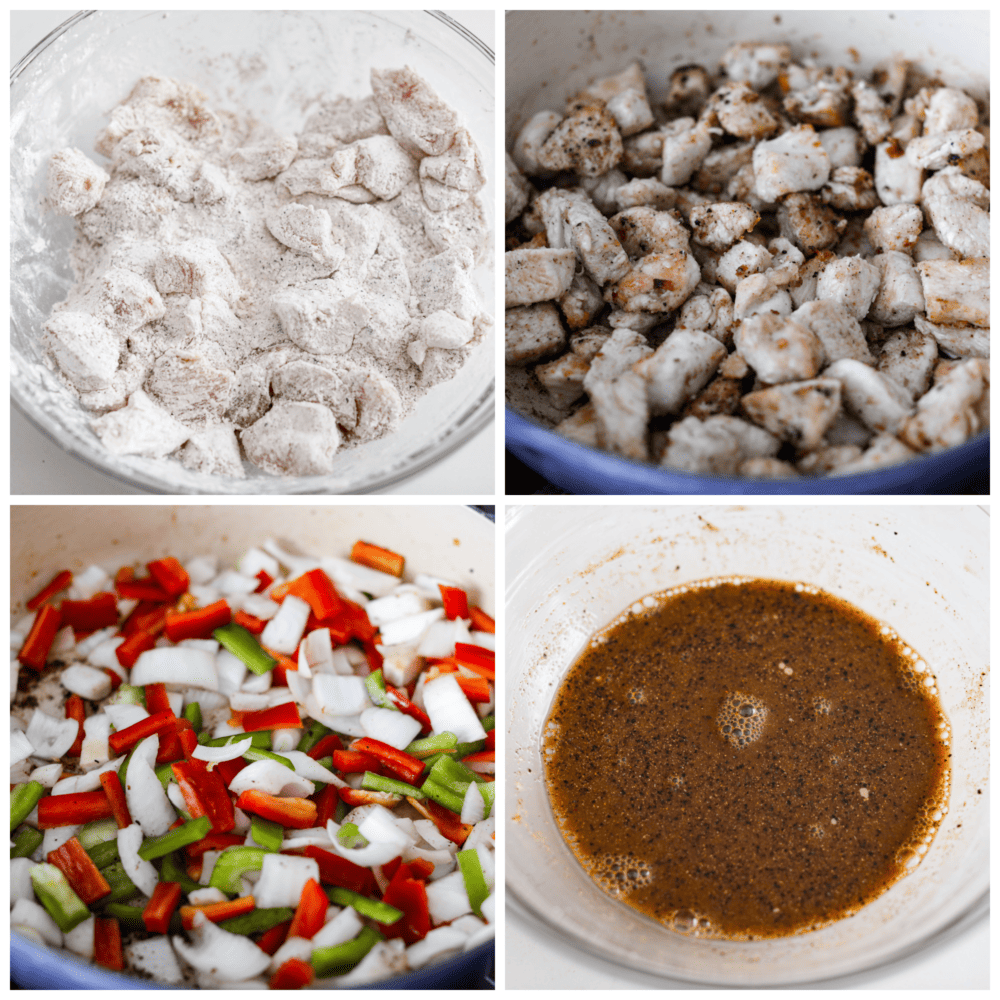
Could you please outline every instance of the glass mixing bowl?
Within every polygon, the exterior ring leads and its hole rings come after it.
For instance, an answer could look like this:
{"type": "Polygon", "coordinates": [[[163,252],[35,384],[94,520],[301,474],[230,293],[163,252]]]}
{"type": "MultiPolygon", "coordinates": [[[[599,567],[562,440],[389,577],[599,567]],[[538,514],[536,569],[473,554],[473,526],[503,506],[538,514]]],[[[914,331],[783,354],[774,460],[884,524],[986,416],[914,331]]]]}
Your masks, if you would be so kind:
{"type": "MultiPolygon", "coordinates": [[[[506,95],[505,140],[508,150],[524,123],[539,110],[557,108],[592,79],[619,71],[637,58],[643,62],[651,95],[665,94],[672,71],[693,62],[713,67],[730,44],[737,41],[786,41],[795,52],[866,75],[880,59],[900,53],[926,73],[988,100],[989,88],[989,16],[986,11],[896,12],[785,10],[741,10],[738,15],[715,11],[522,11],[507,14],[505,29],[506,95]]],[[[847,476],[774,480],[699,475],[633,461],[572,442],[535,420],[517,413],[513,399],[506,412],[506,446],[523,462],[560,488],[579,494],[868,494],[954,492],[957,484],[989,469],[989,435],[986,431],[956,448],[875,471],[847,476]]]]}
{"type": "MultiPolygon", "coordinates": [[[[23,615],[24,600],[38,589],[38,581],[66,567],[77,571],[94,562],[113,567],[137,558],[148,558],[152,538],[159,551],[184,557],[203,552],[217,553],[223,565],[231,564],[246,548],[272,536],[304,552],[344,554],[358,538],[371,539],[404,554],[410,566],[438,573],[470,591],[488,612],[495,609],[494,543],[495,531],[491,513],[461,506],[357,506],[349,505],[307,506],[151,505],[135,506],[16,506],[11,514],[11,608],[23,615]]],[[[17,934],[11,934],[11,972],[19,986],[32,989],[160,989],[169,987],[108,971],[88,963],[67,951],[43,947],[17,934]]],[[[371,986],[377,989],[455,989],[492,974],[495,943],[491,941],[442,962],[371,986]]]]}
{"type": "Polygon", "coordinates": [[[601,958],[631,970],[669,979],[724,987],[777,987],[857,976],[915,956],[971,927],[988,912],[989,870],[988,515],[978,507],[568,507],[550,505],[507,509],[505,619],[518,625],[506,631],[507,688],[506,873],[508,919],[552,946],[601,958]],[[608,897],[591,881],[563,841],[550,808],[543,778],[540,738],[557,686],[591,635],[639,598],[682,582],[732,574],[808,582],[844,599],[891,626],[928,664],[953,731],[950,808],[921,864],[855,916],[803,936],[754,942],[714,941],[675,933],[608,897]]]}
{"type": "MultiPolygon", "coordinates": [[[[41,361],[38,334],[54,305],[64,299],[72,283],[68,252],[74,238],[74,220],[43,211],[48,156],[67,145],[89,151],[110,110],[125,97],[139,77],[155,72],[198,84],[218,107],[245,106],[286,133],[300,130],[310,102],[322,96],[370,94],[369,69],[410,65],[463,116],[489,164],[494,163],[494,51],[441,12],[269,11],[221,12],[203,11],[141,12],[81,11],[44,39],[14,68],[11,78],[11,397],[18,410],[68,453],[132,486],[160,493],[285,494],[371,492],[426,468],[470,439],[493,419],[495,391],[494,337],[486,337],[457,376],[427,392],[395,434],[339,454],[337,470],[329,476],[277,478],[249,468],[246,481],[194,473],[174,461],[110,455],[89,427],[91,416],[41,361]]],[[[477,270],[476,280],[485,309],[493,313],[494,288],[492,260],[477,270]]],[[[481,193],[487,206],[494,204],[494,178],[481,193]]]]}

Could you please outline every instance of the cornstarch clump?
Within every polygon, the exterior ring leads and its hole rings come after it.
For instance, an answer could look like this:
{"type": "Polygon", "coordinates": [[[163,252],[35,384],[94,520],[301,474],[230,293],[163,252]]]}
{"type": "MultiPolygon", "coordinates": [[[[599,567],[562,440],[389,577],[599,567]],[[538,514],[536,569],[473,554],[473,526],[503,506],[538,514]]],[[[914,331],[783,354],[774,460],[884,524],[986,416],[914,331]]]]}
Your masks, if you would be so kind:
{"type": "Polygon", "coordinates": [[[75,148],[54,153],[48,168],[48,203],[53,212],[77,217],[78,233],[71,255],[77,282],[44,326],[42,341],[54,368],[95,417],[91,426],[111,453],[177,458],[188,468],[223,476],[246,477],[245,459],[267,474],[303,476],[333,472],[339,451],[393,432],[427,389],[456,375],[491,324],[473,284],[473,268],[487,259],[489,226],[479,191],[487,183],[481,153],[457,114],[411,69],[371,71],[372,95],[361,99],[338,97],[322,102],[297,137],[280,133],[245,112],[213,111],[196,87],[154,75],[140,80],[97,138],[95,150],[110,161],[104,168],[75,148]]]}

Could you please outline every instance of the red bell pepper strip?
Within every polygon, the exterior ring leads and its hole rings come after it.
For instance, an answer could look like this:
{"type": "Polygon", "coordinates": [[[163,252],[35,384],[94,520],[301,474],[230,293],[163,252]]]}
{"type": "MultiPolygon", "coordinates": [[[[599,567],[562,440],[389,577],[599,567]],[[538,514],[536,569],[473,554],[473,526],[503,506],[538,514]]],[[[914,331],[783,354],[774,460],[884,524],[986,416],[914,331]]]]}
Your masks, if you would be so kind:
{"type": "Polygon", "coordinates": [[[387,574],[398,577],[402,576],[405,563],[404,556],[364,541],[359,541],[354,544],[351,553],[351,560],[360,564],[387,574]]]}
{"type": "Polygon", "coordinates": [[[232,621],[241,626],[254,635],[260,635],[266,627],[267,621],[248,614],[241,610],[235,613],[232,617],[232,621]]]}
{"type": "Polygon", "coordinates": [[[469,606],[466,592],[462,589],[439,584],[438,588],[441,593],[445,615],[448,620],[469,619],[469,606]]]}
{"type": "Polygon", "coordinates": [[[188,757],[179,738],[179,732],[186,732],[191,725],[186,719],[176,719],[174,725],[174,730],[165,730],[159,734],[159,744],[156,759],[156,764],[172,763],[188,757]]]}
{"type": "Polygon", "coordinates": [[[315,846],[308,846],[301,850],[301,854],[317,861],[319,867],[321,883],[348,889],[369,896],[375,891],[376,883],[374,874],[369,868],[358,865],[331,852],[315,846]]]}
{"type": "Polygon", "coordinates": [[[234,759],[217,763],[214,768],[214,771],[219,774],[228,789],[234,777],[248,765],[248,762],[239,757],[234,759]]]}
{"type": "Polygon", "coordinates": [[[94,960],[96,964],[113,971],[122,971],[124,967],[124,960],[121,937],[121,931],[118,921],[114,918],[108,918],[96,917],[94,931],[94,960]]]}
{"type": "Polygon", "coordinates": [[[328,820],[335,819],[336,809],[339,799],[337,787],[333,784],[328,784],[314,797],[317,807],[317,826],[324,829],[328,820]]]}
{"type": "Polygon", "coordinates": [[[294,702],[286,702],[261,711],[241,713],[243,729],[247,732],[292,728],[303,728],[303,723],[296,706],[294,702]]]}
{"type": "Polygon", "coordinates": [[[173,716],[174,714],[169,701],[164,683],[151,683],[146,685],[144,689],[146,706],[146,710],[152,715],[164,712],[168,712],[173,716]]]}
{"type": "Polygon", "coordinates": [[[95,820],[113,817],[113,809],[105,791],[96,791],[44,796],[38,803],[38,828],[42,830],[67,826],[81,825],[95,820]]]}
{"type": "Polygon", "coordinates": [[[407,796],[407,801],[426,818],[434,822],[441,834],[461,847],[473,829],[471,825],[462,824],[459,815],[429,799],[417,799],[407,796]]]}
{"type": "Polygon", "coordinates": [[[347,619],[352,636],[364,642],[373,640],[377,633],[376,627],[372,625],[364,608],[352,602],[345,601],[347,619]]]}
{"type": "Polygon", "coordinates": [[[486,678],[481,676],[474,677],[468,677],[459,673],[456,678],[458,684],[468,700],[472,703],[488,703],[491,699],[489,684],[486,678]]]}
{"type": "Polygon", "coordinates": [[[143,911],[142,917],[147,931],[153,933],[168,934],[170,921],[179,903],[182,892],[181,884],[177,882],[158,882],[153,894],[143,911]]]}
{"type": "Polygon", "coordinates": [[[75,631],[87,633],[118,624],[118,610],[116,596],[108,591],[96,595],[89,600],[77,601],[65,599],[60,606],[63,623],[72,626],[75,631]]]}
{"type": "MultiPolygon", "coordinates": [[[[495,750],[484,750],[469,755],[461,759],[462,763],[470,767],[474,770],[479,770],[471,765],[480,765],[495,764],[495,750]]],[[[494,769],[486,769],[491,771],[494,769]]]]}
{"type": "Polygon", "coordinates": [[[216,923],[252,912],[257,907],[253,896],[246,896],[229,901],[197,906],[188,905],[180,907],[183,929],[190,930],[194,927],[194,916],[199,912],[203,913],[208,921],[216,923]]]}
{"type": "Polygon", "coordinates": [[[314,977],[314,971],[311,965],[301,959],[293,957],[285,960],[271,978],[269,982],[269,989],[274,990],[302,989],[310,985],[314,977]]]}
{"type": "Polygon", "coordinates": [[[401,796],[395,793],[352,788],[348,787],[339,789],[339,796],[345,805],[353,808],[373,804],[381,805],[391,809],[400,803],[401,796]]]}
{"type": "Polygon", "coordinates": [[[317,882],[313,878],[308,878],[303,887],[298,905],[289,932],[289,937],[296,937],[311,939],[323,926],[329,901],[317,882]]]}
{"type": "Polygon", "coordinates": [[[354,741],[351,745],[351,749],[363,752],[376,758],[385,769],[404,782],[412,784],[423,774],[424,762],[405,752],[380,741],[368,737],[364,737],[354,741]]]}
{"type": "Polygon", "coordinates": [[[495,634],[495,620],[480,608],[476,606],[470,606],[469,611],[473,631],[495,634]]]}
{"type": "Polygon", "coordinates": [[[70,887],[87,906],[111,893],[111,887],[82,846],[75,835],[59,848],[48,853],[47,861],[57,867],[65,875],[70,887]]]}
{"type": "Polygon", "coordinates": [[[116,657],[121,665],[127,669],[131,669],[141,654],[155,646],[156,638],[153,634],[142,631],[137,631],[126,638],[115,650],[116,657]]]}
{"type": "Polygon", "coordinates": [[[203,762],[196,760],[173,762],[171,769],[179,785],[190,815],[194,819],[204,816],[209,818],[214,833],[227,833],[235,828],[235,816],[231,798],[225,783],[216,771],[209,771],[203,762]]]}
{"type": "Polygon", "coordinates": [[[307,751],[307,756],[314,760],[320,760],[325,757],[330,756],[336,751],[343,751],[344,748],[339,736],[335,733],[331,733],[321,739],[311,750],[307,751]]]}
{"type": "Polygon", "coordinates": [[[109,677],[111,680],[112,691],[115,691],[122,684],[122,677],[112,669],[108,668],[101,668],[109,677]]]}
{"type": "Polygon", "coordinates": [[[164,591],[172,598],[179,597],[187,591],[190,582],[188,573],[176,558],[170,557],[147,563],[147,568],[150,574],[164,591]]]}
{"type": "Polygon", "coordinates": [[[152,576],[137,579],[134,570],[130,567],[122,567],[117,572],[114,583],[115,591],[120,598],[154,602],[160,604],[164,604],[170,602],[170,596],[152,576]]]}
{"type": "Polygon", "coordinates": [[[362,643],[364,652],[368,662],[369,668],[372,673],[383,668],[383,658],[381,654],[378,650],[374,640],[363,640],[362,643]]]}
{"type": "Polygon", "coordinates": [[[26,602],[26,609],[30,611],[36,610],[57,594],[66,589],[71,585],[73,577],[71,571],[65,570],[60,572],[44,587],[30,599],[26,602]]]}
{"type": "Polygon", "coordinates": [[[199,746],[197,736],[193,728],[189,729],[182,729],[177,733],[178,741],[180,744],[182,752],[186,760],[191,760],[193,752],[199,746]]]}
{"type": "Polygon", "coordinates": [[[256,575],[259,584],[254,593],[263,593],[270,587],[274,580],[266,571],[262,569],[256,575]]]}
{"type": "Polygon", "coordinates": [[[290,594],[298,597],[307,602],[318,620],[323,621],[334,617],[344,611],[344,601],[337,592],[331,580],[321,569],[314,569],[291,581],[285,591],[285,596],[290,594]]]}
{"type": "Polygon", "coordinates": [[[164,630],[167,615],[170,610],[168,605],[151,601],[140,601],[122,624],[120,631],[124,635],[128,637],[140,632],[144,632],[157,636],[164,630]]]}
{"type": "Polygon", "coordinates": [[[360,773],[371,770],[380,773],[382,769],[381,762],[369,754],[351,750],[336,750],[332,751],[333,768],[345,774],[360,773]]]}
{"type": "Polygon", "coordinates": [[[495,728],[488,731],[485,742],[485,749],[495,751],[495,737],[496,731],[495,728]]]}
{"type": "Polygon", "coordinates": [[[185,639],[210,639],[215,629],[229,624],[232,619],[232,611],[227,602],[222,599],[205,607],[185,612],[167,612],[165,620],[165,634],[171,642],[178,643],[185,639]]]}
{"type": "Polygon", "coordinates": [[[210,833],[200,840],[188,845],[184,849],[188,859],[200,858],[206,851],[223,851],[228,847],[245,845],[245,836],[226,833],[210,833]]]}
{"type": "Polygon", "coordinates": [[[387,938],[400,937],[408,945],[423,939],[431,928],[431,923],[427,900],[426,887],[424,881],[404,876],[407,866],[403,865],[390,882],[383,895],[383,902],[395,907],[403,912],[403,917],[392,925],[379,924],[380,928],[387,938]]]}
{"type": "Polygon", "coordinates": [[[44,669],[48,655],[61,624],[61,613],[49,604],[43,604],[38,610],[29,632],[18,654],[18,659],[23,665],[40,672],[44,669]]]}
{"type": "Polygon", "coordinates": [[[177,719],[170,710],[156,713],[123,730],[111,734],[109,738],[109,748],[115,756],[119,756],[130,751],[141,741],[168,728],[172,728],[177,719]]]}
{"type": "Polygon", "coordinates": [[[75,741],[67,752],[67,756],[78,757],[82,750],[82,742],[84,734],[85,709],[82,698],[78,695],[72,694],[67,700],[64,717],[73,719],[79,723],[78,734],[75,741]]]}
{"type": "Polygon", "coordinates": [[[411,716],[421,723],[421,734],[429,734],[432,728],[430,720],[426,713],[412,702],[403,691],[391,686],[387,686],[387,694],[390,701],[404,714],[411,716]]]}
{"type": "Polygon", "coordinates": [[[256,943],[266,954],[273,956],[285,941],[288,935],[288,931],[291,926],[292,921],[288,920],[273,927],[262,934],[256,943]]]}
{"type": "Polygon", "coordinates": [[[457,663],[470,669],[491,681],[495,681],[495,655],[494,651],[475,645],[463,643],[455,643],[454,659],[457,663]]]}
{"type": "Polygon", "coordinates": [[[124,790],[118,774],[114,771],[105,771],[100,776],[100,781],[105,794],[111,804],[112,814],[119,829],[124,829],[133,824],[128,807],[124,790]]]}
{"type": "Polygon", "coordinates": [[[315,826],[318,811],[315,803],[307,799],[295,797],[277,797],[253,788],[242,793],[236,803],[237,807],[247,812],[253,813],[295,829],[306,829],[315,826]]]}

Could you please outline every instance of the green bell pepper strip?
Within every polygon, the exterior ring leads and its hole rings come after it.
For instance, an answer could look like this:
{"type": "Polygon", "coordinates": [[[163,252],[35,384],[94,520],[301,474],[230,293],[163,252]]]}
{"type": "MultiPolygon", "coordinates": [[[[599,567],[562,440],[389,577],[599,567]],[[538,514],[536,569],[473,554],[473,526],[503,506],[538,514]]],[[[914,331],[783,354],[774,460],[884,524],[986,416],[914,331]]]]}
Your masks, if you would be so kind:
{"type": "Polygon", "coordinates": [[[23,823],[45,793],[44,785],[36,781],[29,781],[25,783],[17,784],[10,794],[11,820],[11,831],[23,823]]]}
{"type": "Polygon", "coordinates": [[[254,674],[263,675],[274,669],[277,663],[260,645],[255,636],[246,629],[236,623],[232,623],[214,630],[213,636],[220,644],[244,663],[254,674]]]}
{"type": "Polygon", "coordinates": [[[239,893],[241,888],[240,880],[244,872],[262,869],[264,859],[270,852],[262,848],[244,847],[229,847],[219,856],[213,869],[209,885],[227,893],[239,893]]]}
{"type": "MultiPolygon", "coordinates": [[[[328,756],[320,759],[317,762],[320,766],[332,771],[334,770],[332,756],[328,756]]],[[[316,784],[329,784],[329,782],[323,782],[318,779],[315,778],[311,779],[316,784]]]]}
{"type": "Polygon", "coordinates": [[[488,732],[495,728],[495,716],[491,714],[492,715],[487,716],[480,720],[484,730],[488,732]]]}
{"type": "MultiPolygon", "coordinates": [[[[145,932],[146,928],[143,918],[143,908],[139,907],[124,905],[120,903],[112,903],[105,906],[102,912],[102,916],[113,917],[121,923],[123,930],[145,932]]],[[[184,930],[180,913],[175,911],[171,918],[168,933],[180,933],[184,930]]]]}
{"type": "Polygon", "coordinates": [[[118,861],[101,870],[102,875],[111,887],[111,893],[100,900],[95,905],[105,905],[111,903],[118,903],[132,899],[141,894],[125,871],[122,863],[118,861]]]}
{"type": "Polygon", "coordinates": [[[33,866],[30,870],[30,876],[36,896],[63,933],[67,933],[84,921],[90,916],[90,911],[71,887],[63,872],[53,864],[44,863],[33,866]]]}
{"type": "Polygon", "coordinates": [[[462,873],[468,898],[473,910],[477,916],[482,916],[481,909],[482,904],[489,895],[489,890],[486,883],[477,851],[473,849],[458,851],[456,856],[462,873]]]}
{"type": "Polygon", "coordinates": [[[126,755],[118,772],[118,774],[123,790],[127,790],[126,781],[127,771],[133,755],[138,747],[136,747],[126,755]]]}
{"type": "Polygon", "coordinates": [[[202,714],[198,702],[192,702],[187,705],[184,710],[184,718],[191,723],[193,728],[196,733],[201,733],[203,726],[202,714]]]}
{"type": "Polygon", "coordinates": [[[30,857],[42,844],[44,836],[40,831],[28,826],[23,826],[17,832],[10,853],[10,858],[30,857]]]}
{"type": "Polygon", "coordinates": [[[207,739],[203,745],[214,747],[224,747],[251,738],[251,748],[268,749],[272,746],[272,735],[270,731],[256,731],[251,733],[245,733],[211,739],[207,739]]]}
{"type": "Polygon", "coordinates": [[[295,913],[291,908],[259,908],[250,913],[220,922],[218,926],[230,933],[242,935],[251,935],[264,932],[281,923],[293,919],[295,913]]]}
{"type": "Polygon", "coordinates": [[[85,849],[87,854],[99,870],[107,867],[119,859],[119,853],[117,840],[109,840],[85,849]]]}
{"type": "Polygon", "coordinates": [[[143,688],[128,684],[121,684],[114,692],[105,704],[114,705],[137,705],[145,708],[145,694],[143,688]]]}
{"type": "Polygon", "coordinates": [[[341,845],[349,849],[368,846],[368,841],[360,833],[358,826],[353,823],[345,823],[340,828],[337,834],[337,838],[341,845]]]}
{"type": "Polygon", "coordinates": [[[294,767],[289,759],[271,751],[257,748],[252,746],[242,754],[242,759],[251,762],[267,760],[274,761],[294,771],[294,767]]]}
{"type": "Polygon", "coordinates": [[[420,759],[425,759],[431,756],[437,755],[439,751],[446,750],[456,747],[458,743],[456,735],[450,732],[444,732],[439,734],[416,740],[405,747],[405,752],[420,759]]]}
{"type": "Polygon", "coordinates": [[[176,851],[163,856],[160,872],[160,881],[180,883],[185,894],[204,888],[201,884],[189,877],[185,869],[178,859],[176,851]]]}
{"type": "Polygon", "coordinates": [[[105,842],[117,839],[118,828],[116,822],[113,818],[109,817],[104,819],[92,821],[84,825],[78,833],[77,838],[81,845],[86,850],[105,842]]]}
{"type": "Polygon", "coordinates": [[[365,926],[355,939],[336,946],[315,949],[309,959],[317,978],[324,978],[346,970],[358,964],[368,953],[377,942],[384,939],[382,934],[370,927],[365,926]]]}
{"type": "Polygon", "coordinates": [[[469,783],[473,781],[482,780],[476,773],[448,755],[442,755],[435,763],[432,768],[429,777],[434,782],[464,796],[469,783]]]}
{"type": "Polygon", "coordinates": [[[164,790],[166,792],[170,783],[176,779],[169,763],[165,763],[156,767],[154,771],[164,790]]]}
{"type": "Polygon", "coordinates": [[[493,810],[495,799],[495,782],[485,782],[478,785],[479,790],[484,800],[484,818],[488,818],[493,810]]]}
{"type": "Polygon", "coordinates": [[[350,810],[346,804],[342,800],[338,800],[335,811],[334,820],[337,824],[342,824],[344,819],[350,810]]]}
{"type": "Polygon", "coordinates": [[[361,915],[386,925],[396,923],[404,915],[402,911],[382,901],[370,899],[359,893],[339,887],[325,887],[324,891],[332,904],[345,907],[349,906],[353,908],[361,915]]]}
{"type": "Polygon", "coordinates": [[[485,740],[481,740],[469,743],[458,743],[454,754],[448,755],[453,762],[459,762],[465,757],[471,754],[479,752],[485,749],[485,740]]]}
{"type": "Polygon", "coordinates": [[[251,833],[254,841],[266,850],[273,853],[280,852],[283,839],[284,829],[280,823],[269,820],[251,813],[251,833]]]}
{"type": "Polygon", "coordinates": [[[318,720],[314,720],[302,737],[296,749],[306,753],[314,747],[324,738],[333,731],[318,720]]]}
{"type": "Polygon", "coordinates": [[[158,858],[204,838],[211,830],[211,821],[208,816],[202,816],[197,819],[191,820],[180,827],[159,836],[146,838],[137,853],[141,859],[149,861],[158,858]]]}
{"type": "Polygon", "coordinates": [[[365,678],[365,684],[370,698],[375,706],[399,711],[398,707],[389,699],[381,667],[365,678]]]}
{"type": "Polygon", "coordinates": [[[458,794],[443,785],[437,783],[429,777],[420,788],[425,797],[430,799],[460,815],[464,801],[464,794],[458,794]]]}
{"type": "Polygon", "coordinates": [[[382,792],[421,799],[426,797],[422,790],[406,783],[379,775],[373,772],[365,771],[362,782],[362,789],[382,792]]]}

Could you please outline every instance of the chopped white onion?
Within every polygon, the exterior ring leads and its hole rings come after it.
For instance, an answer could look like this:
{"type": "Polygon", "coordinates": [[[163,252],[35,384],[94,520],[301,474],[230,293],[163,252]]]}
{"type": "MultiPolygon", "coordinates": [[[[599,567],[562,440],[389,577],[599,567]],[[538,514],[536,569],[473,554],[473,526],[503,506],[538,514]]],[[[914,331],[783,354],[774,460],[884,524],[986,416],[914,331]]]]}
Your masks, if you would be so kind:
{"type": "Polygon", "coordinates": [[[72,582],[67,594],[68,599],[78,601],[89,600],[101,592],[111,590],[112,578],[103,568],[92,564],[85,571],[74,573],[72,582]]]}
{"type": "Polygon", "coordinates": [[[193,929],[188,932],[194,943],[190,944],[181,936],[172,937],[173,946],[183,959],[195,969],[221,979],[238,982],[257,976],[269,966],[271,957],[246,936],[229,933],[206,919],[203,913],[196,913],[193,922],[193,929]]]}
{"type": "Polygon", "coordinates": [[[87,662],[93,666],[101,668],[110,668],[114,666],[120,666],[115,652],[118,646],[125,641],[124,637],[118,636],[103,641],[93,648],[87,656],[87,662]]]}
{"type": "Polygon", "coordinates": [[[434,734],[449,732],[454,733],[459,742],[475,742],[487,736],[474,709],[462,691],[453,674],[443,674],[431,681],[425,682],[422,687],[424,709],[431,720],[434,734]]]}
{"type": "Polygon", "coordinates": [[[217,763],[235,759],[242,756],[252,745],[252,739],[248,738],[223,747],[215,747],[199,745],[192,753],[191,757],[213,763],[217,763]]]}
{"type": "Polygon", "coordinates": [[[461,871],[456,871],[440,879],[429,883],[426,890],[429,911],[434,924],[445,923],[472,911],[464,881],[464,877],[461,871]]]}
{"type": "Polygon", "coordinates": [[[473,781],[468,786],[463,802],[461,813],[461,823],[471,825],[480,822],[485,816],[485,802],[479,788],[478,783],[473,781]]]}
{"type": "Polygon", "coordinates": [[[385,596],[393,591],[400,583],[399,578],[338,557],[324,557],[320,564],[322,569],[338,587],[347,587],[372,595],[376,598],[385,596]]]}
{"type": "Polygon", "coordinates": [[[316,791],[314,783],[299,776],[279,762],[270,759],[253,762],[241,770],[233,779],[229,787],[231,793],[238,796],[243,792],[252,789],[260,790],[272,795],[283,795],[297,797],[308,797],[316,791]]]}
{"type": "Polygon", "coordinates": [[[60,682],[63,687],[70,692],[88,700],[99,701],[107,697],[111,692],[111,678],[102,670],[80,664],[75,664],[61,671],[60,682]]]}
{"type": "Polygon", "coordinates": [[[152,683],[163,683],[218,690],[219,682],[215,664],[215,657],[208,651],[182,646],[146,650],[139,656],[132,670],[130,680],[133,685],[142,686],[152,683]]]}
{"type": "Polygon", "coordinates": [[[154,735],[140,742],[132,754],[125,781],[125,793],[129,812],[146,836],[158,836],[164,834],[176,820],[177,815],[153,769],[159,745],[158,737],[154,735]]]}
{"type": "Polygon", "coordinates": [[[360,719],[366,735],[401,750],[414,740],[421,731],[421,723],[416,719],[399,711],[384,708],[374,707],[362,711],[360,719]]]}
{"type": "Polygon", "coordinates": [[[304,884],[311,878],[320,883],[319,865],[315,859],[270,853],[263,858],[261,876],[255,887],[254,896],[256,904],[260,908],[283,907],[297,908],[304,884]]]}
{"type": "Polygon", "coordinates": [[[322,712],[329,715],[354,716],[373,706],[363,679],[356,676],[343,676],[336,674],[316,674],[313,679],[312,692],[322,712]]]}
{"type": "Polygon", "coordinates": [[[347,907],[340,912],[323,926],[312,939],[313,948],[330,947],[341,944],[354,939],[360,932],[363,926],[361,916],[351,907],[347,907]]]}
{"type": "Polygon", "coordinates": [[[24,732],[17,730],[12,730],[10,734],[10,763],[13,765],[25,760],[35,752],[35,748],[24,732]]]}
{"type": "Polygon", "coordinates": [[[416,593],[410,591],[402,593],[393,593],[369,602],[365,609],[372,626],[381,627],[397,620],[417,615],[430,609],[430,601],[416,593]]]}
{"type": "MultiPolygon", "coordinates": [[[[117,841],[119,855],[125,872],[140,891],[148,897],[152,896],[159,881],[159,875],[152,863],[139,858],[138,852],[145,838],[143,828],[134,822],[131,826],[118,830],[117,841]]],[[[131,763],[128,776],[131,777],[131,763]]]]}
{"type": "Polygon", "coordinates": [[[411,969],[420,969],[432,961],[457,952],[463,950],[467,935],[448,926],[431,929],[423,939],[409,946],[406,950],[407,961],[411,969]]]}
{"type": "Polygon", "coordinates": [[[444,615],[443,608],[436,608],[417,614],[398,619],[384,626],[380,631],[381,640],[384,645],[391,646],[409,644],[419,644],[426,631],[433,623],[442,619],[444,615]]]}
{"type": "Polygon", "coordinates": [[[303,635],[311,610],[307,602],[293,595],[288,595],[285,599],[276,615],[268,623],[260,637],[261,645],[280,653],[290,654],[295,651],[303,635]]]}
{"type": "Polygon", "coordinates": [[[59,719],[36,708],[27,728],[26,736],[33,749],[31,755],[48,759],[57,760],[63,757],[75,741],[79,731],[79,723],[73,719],[59,719]]]}
{"type": "Polygon", "coordinates": [[[218,574],[218,557],[214,555],[202,555],[192,559],[185,564],[185,569],[189,576],[191,585],[205,585],[218,574]]]}

